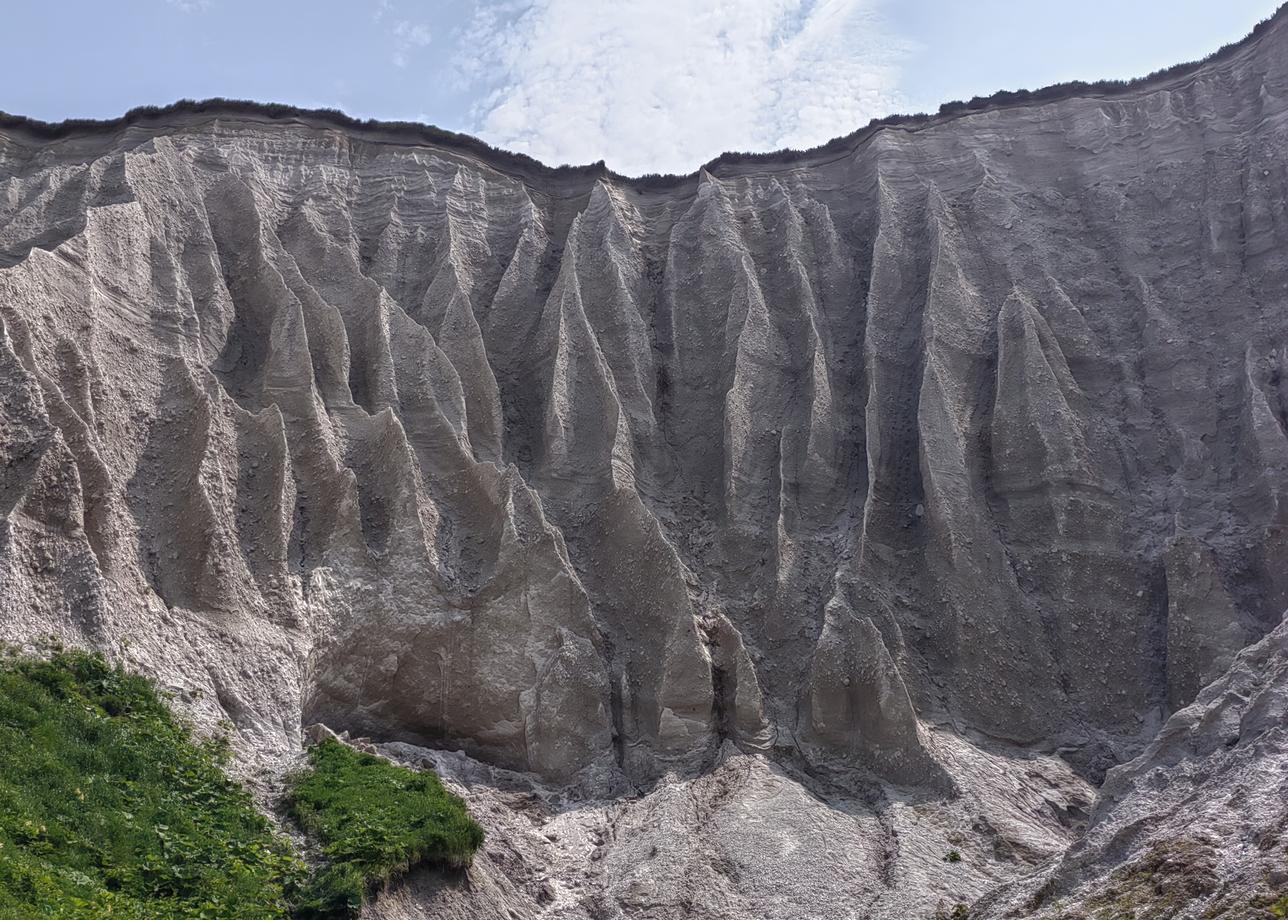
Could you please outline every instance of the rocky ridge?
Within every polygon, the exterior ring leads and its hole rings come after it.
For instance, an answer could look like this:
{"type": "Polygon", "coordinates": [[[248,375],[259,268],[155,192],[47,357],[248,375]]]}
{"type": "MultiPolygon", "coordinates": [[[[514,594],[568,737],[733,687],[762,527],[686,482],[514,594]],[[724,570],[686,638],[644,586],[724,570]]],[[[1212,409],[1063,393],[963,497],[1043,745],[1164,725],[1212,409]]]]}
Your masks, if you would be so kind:
{"type": "MultiPolygon", "coordinates": [[[[513,163],[470,147],[229,106],[47,136],[8,120],[0,128],[0,497],[0,621],[16,641],[52,632],[119,654],[175,686],[198,718],[231,720],[244,770],[278,771],[313,721],[369,736],[457,777],[508,840],[479,877],[498,916],[800,916],[924,916],[1024,875],[1075,840],[1094,783],[1127,784],[1130,757],[1154,758],[1202,690],[1276,627],[1287,604],[1288,336],[1288,17],[1281,13],[1251,40],[1195,68],[1118,92],[1015,104],[862,133],[846,149],[724,163],[666,184],[513,163]],[[758,886],[827,866],[845,885],[758,886]],[[640,879],[645,843],[667,857],[640,879]]],[[[1083,848],[1114,823],[1103,796],[1083,848]]]]}

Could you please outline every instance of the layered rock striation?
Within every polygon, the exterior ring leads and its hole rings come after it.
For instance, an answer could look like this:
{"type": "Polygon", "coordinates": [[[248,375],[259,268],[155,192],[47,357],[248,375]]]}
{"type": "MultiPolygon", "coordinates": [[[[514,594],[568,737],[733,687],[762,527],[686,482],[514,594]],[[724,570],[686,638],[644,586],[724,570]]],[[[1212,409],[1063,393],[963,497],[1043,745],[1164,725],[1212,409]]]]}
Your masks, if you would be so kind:
{"type": "Polygon", "coordinates": [[[236,724],[243,751],[291,750],[307,722],[446,749],[562,784],[589,772],[629,790],[669,772],[710,769],[731,749],[820,770],[861,765],[886,782],[940,796],[962,788],[928,731],[1059,754],[1096,782],[1277,624],[1288,602],[1288,50],[1288,18],[1281,14],[1250,40],[1199,66],[1108,95],[1090,92],[875,128],[815,152],[718,162],[694,176],[635,181],[593,169],[551,169],[450,139],[233,105],[162,111],[115,125],[48,131],[10,118],[0,129],[0,621],[14,640],[52,632],[125,653],[236,724]]]}

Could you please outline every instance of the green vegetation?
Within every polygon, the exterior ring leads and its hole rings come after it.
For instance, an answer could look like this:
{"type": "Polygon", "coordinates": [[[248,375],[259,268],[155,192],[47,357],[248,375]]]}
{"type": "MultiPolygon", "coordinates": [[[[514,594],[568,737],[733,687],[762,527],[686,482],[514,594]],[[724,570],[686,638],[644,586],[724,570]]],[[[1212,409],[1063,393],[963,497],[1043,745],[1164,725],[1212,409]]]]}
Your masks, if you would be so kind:
{"type": "MultiPolygon", "coordinates": [[[[1249,917],[1263,917],[1281,920],[1288,917],[1288,894],[1281,895],[1271,894],[1254,898],[1249,906],[1252,913],[1248,914],[1249,917]]],[[[1220,916],[1217,914],[1209,914],[1214,917],[1220,916]]]]}
{"type": "Polygon", "coordinates": [[[228,779],[221,766],[227,754],[219,743],[195,743],[148,682],[107,665],[101,658],[78,652],[59,652],[47,660],[9,658],[0,663],[0,917],[4,920],[122,918],[126,920],[177,920],[181,918],[267,920],[287,917],[289,893],[303,867],[254,807],[247,793],[228,779]]]}
{"type": "Polygon", "coordinates": [[[944,857],[948,863],[956,863],[961,862],[962,857],[959,851],[955,849],[950,849],[944,857]]]}
{"type": "Polygon", "coordinates": [[[462,800],[446,791],[433,773],[411,771],[329,739],[310,749],[310,768],[293,778],[287,800],[288,811],[319,845],[326,864],[311,880],[295,912],[300,919],[355,917],[368,890],[424,860],[456,866],[467,866],[483,841],[483,829],[471,819],[462,800]]]}
{"type": "Polygon", "coordinates": [[[287,807],[303,828],[317,839],[325,865],[310,878],[288,844],[255,809],[248,793],[225,776],[226,743],[195,740],[147,680],[108,665],[100,656],[57,650],[49,659],[0,657],[0,920],[318,920],[356,917],[367,893],[377,884],[423,860],[465,866],[482,842],[483,831],[433,774],[408,770],[330,740],[311,750],[309,768],[293,778],[287,807]]]}
{"type": "Polygon", "coordinates": [[[1142,858],[1114,872],[1104,890],[1086,902],[1091,917],[1116,920],[1120,917],[1129,917],[1135,920],[1168,920],[1196,901],[1209,896],[1221,886],[1215,871],[1215,853],[1210,845],[1199,841],[1181,838],[1154,843],[1142,858]]]}

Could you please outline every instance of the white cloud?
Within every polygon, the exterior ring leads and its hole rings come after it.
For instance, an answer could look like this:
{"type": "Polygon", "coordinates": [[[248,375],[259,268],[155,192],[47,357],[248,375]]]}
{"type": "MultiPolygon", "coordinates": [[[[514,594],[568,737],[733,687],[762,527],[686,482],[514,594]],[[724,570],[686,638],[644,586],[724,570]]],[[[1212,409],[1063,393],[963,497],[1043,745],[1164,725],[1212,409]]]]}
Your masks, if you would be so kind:
{"type": "Polygon", "coordinates": [[[886,34],[876,13],[880,0],[528,0],[487,5],[478,10],[460,45],[462,78],[484,98],[474,111],[472,129],[493,144],[528,153],[548,163],[583,163],[602,158],[622,173],[687,172],[725,150],[764,150],[815,145],[900,108],[897,82],[905,45],[886,34]]]}
{"type": "Polygon", "coordinates": [[[417,49],[425,47],[431,43],[432,37],[430,29],[424,24],[401,20],[394,25],[393,32],[395,41],[394,64],[399,67],[406,67],[410,53],[417,49]]]}
{"type": "Polygon", "coordinates": [[[209,9],[212,5],[211,0],[165,0],[168,4],[182,12],[187,13],[203,12],[209,9]]]}
{"type": "Polygon", "coordinates": [[[419,47],[427,46],[431,41],[432,36],[428,27],[420,23],[412,23],[404,20],[397,23],[394,28],[394,33],[397,38],[410,46],[419,47]]]}
{"type": "MultiPolygon", "coordinates": [[[[399,19],[386,29],[393,40],[392,63],[401,69],[407,67],[414,52],[429,45],[432,40],[432,32],[426,24],[405,19],[399,19]]],[[[383,23],[387,17],[395,17],[398,11],[393,0],[376,0],[372,10],[372,18],[375,23],[383,23]]]]}

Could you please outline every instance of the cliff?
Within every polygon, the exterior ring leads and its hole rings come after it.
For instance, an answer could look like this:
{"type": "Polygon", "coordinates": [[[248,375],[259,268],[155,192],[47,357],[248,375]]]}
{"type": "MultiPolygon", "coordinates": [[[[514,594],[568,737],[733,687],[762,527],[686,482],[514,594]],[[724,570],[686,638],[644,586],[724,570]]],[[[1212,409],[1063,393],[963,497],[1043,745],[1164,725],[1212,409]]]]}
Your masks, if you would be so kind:
{"type": "MultiPolygon", "coordinates": [[[[1121,87],[1011,97],[873,128],[809,152],[720,159],[694,176],[628,181],[601,167],[551,169],[442,133],[241,104],[185,104],[99,125],[0,121],[0,621],[14,640],[52,633],[113,651],[179,688],[198,717],[231,719],[243,763],[271,769],[298,749],[300,726],[321,721],[365,736],[469,755],[459,772],[482,788],[574,789],[634,809],[630,820],[682,808],[664,798],[677,776],[708,818],[676,817],[725,899],[704,900],[700,916],[799,916],[800,901],[756,896],[752,876],[790,870],[767,854],[803,848],[863,881],[828,895],[838,911],[857,896],[876,917],[931,910],[945,884],[965,900],[1060,851],[1077,831],[1084,785],[1137,754],[1174,713],[1275,627],[1288,604],[1288,18],[1282,11],[1248,40],[1190,67],[1121,87]],[[849,852],[824,856],[803,823],[850,813],[849,852]],[[749,839],[768,802],[809,791],[770,844],[749,839]],[[955,833],[974,861],[949,884],[936,881],[955,833]]],[[[509,894],[561,910],[641,917],[650,902],[683,905],[688,868],[660,869],[663,893],[625,894],[637,868],[625,847],[581,890],[509,894]]],[[[569,868],[583,851],[522,854],[569,868]]]]}

